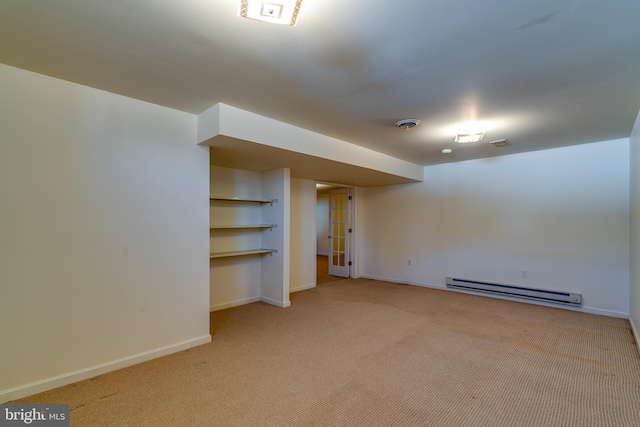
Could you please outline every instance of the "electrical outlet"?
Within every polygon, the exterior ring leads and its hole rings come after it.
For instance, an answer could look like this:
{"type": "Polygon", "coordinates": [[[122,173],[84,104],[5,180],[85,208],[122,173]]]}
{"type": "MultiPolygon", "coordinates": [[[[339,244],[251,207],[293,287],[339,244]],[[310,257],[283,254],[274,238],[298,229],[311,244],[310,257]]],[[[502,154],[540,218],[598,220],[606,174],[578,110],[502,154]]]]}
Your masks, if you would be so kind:
{"type": "Polygon", "coordinates": [[[411,266],[411,259],[408,259],[408,265],[411,266]]]}
{"type": "Polygon", "coordinates": [[[528,277],[528,273],[527,270],[522,270],[521,273],[521,278],[526,278],[528,277]]]}

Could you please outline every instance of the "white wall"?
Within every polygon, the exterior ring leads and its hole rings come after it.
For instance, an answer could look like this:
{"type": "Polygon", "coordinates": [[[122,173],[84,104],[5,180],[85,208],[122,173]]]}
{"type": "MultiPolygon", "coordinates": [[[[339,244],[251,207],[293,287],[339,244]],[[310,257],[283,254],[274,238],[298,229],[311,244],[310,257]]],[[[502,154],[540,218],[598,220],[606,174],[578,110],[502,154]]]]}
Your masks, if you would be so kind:
{"type": "Polygon", "coordinates": [[[0,299],[1,348],[0,355],[0,401],[17,398],[189,347],[210,341],[208,319],[207,238],[208,148],[196,145],[196,116],[13,68],[0,64],[0,281],[3,290],[0,299]]]}
{"type": "Polygon", "coordinates": [[[261,261],[261,300],[268,303],[282,307],[290,307],[290,299],[289,295],[290,289],[290,236],[291,196],[290,169],[284,168],[262,173],[262,198],[277,199],[275,203],[262,206],[262,218],[264,222],[278,225],[277,231],[263,233],[262,240],[264,247],[277,250],[274,254],[263,257],[261,261]]]}
{"type": "Polygon", "coordinates": [[[359,242],[363,276],[444,288],[446,276],[450,276],[547,289],[555,289],[582,293],[585,310],[625,318],[629,309],[629,139],[622,139],[578,146],[426,167],[425,182],[398,186],[360,189],[358,198],[359,242]],[[527,270],[529,278],[521,279],[521,270],[527,270]]]}
{"type": "Polygon", "coordinates": [[[315,287],[316,283],[316,255],[314,242],[316,238],[316,186],[314,181],[295,178],[291,178],[291,193],[290,238],[291,242],[290,249],[291,253],[290,262],[290,292],[294,292],[315,287]]]}
{"type": "Polygon", "coordinates": [[[316,216],[316,251],[318,255],[329,256],[329,240],[327,237],[329,234],[329,195],[327,194],[317,195],[316,216]]]}
{"type": "Polygon", "coordinates": [[[630,149],[631,187],[630,195],[631,201],[630,236],[631,241],[630,282],[630,291],[629,306],[630,320],[635,333],[636,343],[640,348],[640,238],[640,113],[639,113],[630,137],[630,149]]]}

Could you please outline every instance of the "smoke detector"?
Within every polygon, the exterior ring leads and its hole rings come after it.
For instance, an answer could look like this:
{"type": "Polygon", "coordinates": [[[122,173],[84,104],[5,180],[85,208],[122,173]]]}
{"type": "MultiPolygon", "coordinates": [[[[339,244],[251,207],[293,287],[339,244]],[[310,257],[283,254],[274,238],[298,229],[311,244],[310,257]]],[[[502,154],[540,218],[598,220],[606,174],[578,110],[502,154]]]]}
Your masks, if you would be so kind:
{"type": "Polygon", "coordinates": [[[408,131],[410,129],[416,126],[420,123],[420,121],[416,119],[406,119],[398,121],[395,125],[396,127],[401,128],[408,131]]]}

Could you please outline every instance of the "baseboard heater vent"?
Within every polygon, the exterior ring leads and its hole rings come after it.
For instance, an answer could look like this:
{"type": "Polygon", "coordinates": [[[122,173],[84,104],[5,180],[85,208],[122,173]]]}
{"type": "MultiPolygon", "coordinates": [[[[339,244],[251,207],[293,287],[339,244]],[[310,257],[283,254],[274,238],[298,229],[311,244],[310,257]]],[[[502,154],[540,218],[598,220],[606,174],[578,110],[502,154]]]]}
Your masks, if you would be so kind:
{"type": "Polygon", "coordinates": [[[582,295],[577,293],[572,293],[556,291],[527,288],[508,285],[491,283],[461,279],[447,277],[446,284],[448,288],[488,293],[506,296],[524,298],[547,302],[567,304],[574,306],[581,306],[582,302],[582,295]]]}

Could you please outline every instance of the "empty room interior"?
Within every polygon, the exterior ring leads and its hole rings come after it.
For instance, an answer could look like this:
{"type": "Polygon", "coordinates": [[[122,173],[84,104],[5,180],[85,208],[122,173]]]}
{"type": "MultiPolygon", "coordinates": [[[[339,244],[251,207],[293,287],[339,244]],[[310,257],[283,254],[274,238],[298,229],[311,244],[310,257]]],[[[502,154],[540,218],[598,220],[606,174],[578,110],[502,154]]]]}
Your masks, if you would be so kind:
{"type": "Polygon", "coordinates": [[[0,319],[0,404],[69,404],[71,425],[427,425],[439,426],[640,425],[640,24],[640,3],[567,0],[516,5],[506,1],[388,1],[118,0],[106,2],[6,0],[0,3],[0,319]]]}

